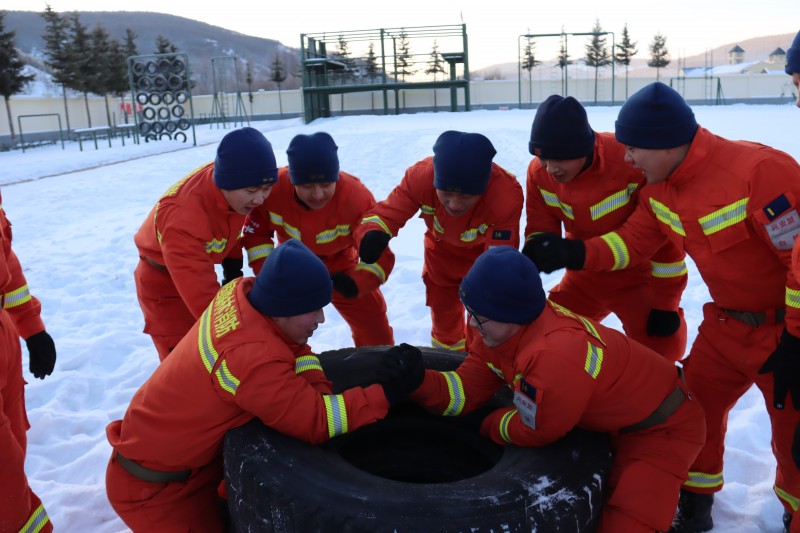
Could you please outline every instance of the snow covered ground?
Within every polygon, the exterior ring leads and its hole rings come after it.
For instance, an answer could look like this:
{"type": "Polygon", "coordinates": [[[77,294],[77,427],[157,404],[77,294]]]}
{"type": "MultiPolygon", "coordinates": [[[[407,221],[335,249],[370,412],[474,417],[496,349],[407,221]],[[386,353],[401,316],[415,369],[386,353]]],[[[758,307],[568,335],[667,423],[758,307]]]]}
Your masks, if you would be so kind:
{"type": "MultiPolygon", "coordinates": [[[[44,320],[56,343],[59,358],[53,375],[40,382],[27,372],[27,354],[23,345],[28,413],[31,425],[26,469],[31,485],[44,502],[57,531],[104,533],[128,531],[105,499],[105,467],[111,450],[105,437],[105,425],[122,416],[133,393],[155,369],[159,360],[148,336],[142,333],[143,319],[135,295],[133,271],[138,259],[132,236],[160,194],[188,171],[212,159],[218,142],[229,129],[206,125],[197,128],[197,146],[166,141],[124,146],[116,139],[112,148],[100,141],[98,151],[87,143],[81,153],[76,143],[0,153],[3,205],[13,225],[14,247],[23,265],[32,292],[42,301],[44,320]]],[[[359,116],[320,120],[305,126],[299,118],[250,124],[264,132],[273,145],[279,164],[286,164],[286,148],[293,135],[323,130],[332,134],[338,145],[342,169],[359,176],[379,200],[385,198],[409,165],[428,155],[438,134],[448,129],[485,133],[499,151],[494,161],[517,175],[523,184],[529,158],[527,144],[534,111],[513,110],[383,116],[359,116]]],[[[726,455],[725,488],[717,497],[713,513],[717,533],[781,532],[782,509],[772,491],[775,464],[769,446],[770,429],[762,397],[756,388],[742,397],[730,417],[726,455]]],[[[396,341],[426,346],[430,336],[430,321],[421,278],[423,224],[414,218],[391,243],[398,262],[384,289],[396,341]]],[[[800,158],[800,135],[796,134],[800,111],[791,106],[733,106],[694,108],[700,124],[725,137],[763,142],[800,158]]],[[[348,327],[332,307],[326,309],[327,321],[309,341],[317,352],[352,345],[348,327]]],[[[690,280],[682,300],[693,342],[708,292],[690,261],[690,280]]],[[[595,131],[611,131],[619,108],[589,107],[589,119],[595,131]]],[[[543,276],[546,288],[557,283],[560,273],[543,276]]],[[[619,325],[612,317],[607,324],[619,325]]]]}

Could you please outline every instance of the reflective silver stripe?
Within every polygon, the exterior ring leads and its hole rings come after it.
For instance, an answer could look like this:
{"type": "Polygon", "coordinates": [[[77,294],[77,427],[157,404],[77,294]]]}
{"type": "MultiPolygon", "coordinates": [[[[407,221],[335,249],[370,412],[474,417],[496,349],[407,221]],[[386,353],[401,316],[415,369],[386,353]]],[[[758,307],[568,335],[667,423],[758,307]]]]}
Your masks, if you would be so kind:
{"type": "Polygon", "coordinates": [[[41,503],[33,512],[26,523],[19,531],[19,533],[37,533],[42,530],[45,525],[49,522],[49,517],[41,503]]]}
{"type": "Polygon", "coordinates": [[[252,263],[256,261],[261,259],[265,259],[274,249],[274,244],[264,244],[262,245],[257,245],[247,249],[246,251],[248,258],[248,263],[252,263]]]}
{"type": "Polygon", "coordinates": [[[682,261],[671,263],[663,263],[651,261],[651,273],[654,278],[668,278],[679,277],[687,274],[688,270],[684,261],[682,261]]]}
{"type": "Polygon", "coordinates": [[[433,227],[436,232],[440,233],[444,233],[444,229],[443,228],[439,222],[437,217],[435,216],[434,215],[433,222],[433,227]]]}
{"type": "Polygon", "coordinates": [[[505,381],[505,378],[503,373],[502,370],[496,367],[491,363],[486,363],[490,370],[491,370],[501,379],[505,381]]]}
{"type": "Polygon", "coordinates": [[[311,355],[305,355],[296,358],[295,366],[295,370],[296,374],[300,374],[303,372],[311,370],[318,370],[323,371],[319,360],[317,356],[311,355]]]}
{"type": "Polygon", "coordinates": [[[796,290],[786,287],[785,299],[785,303],[787,307],[800,308],[800,290],[796,290]]]}
{"type": "Polygon", "coordinates": [[[746,209],[749,198],[745,198],[735,202],[699,219],[698,220],[705,235],[710,235],[746,219],[746,209]]]}
{"type": "Polygon", "coordinates": [[[598,219],[628,204],[630,201],[632,193],[638,188],[638,183],[629,183],[626,188],[606,198],[590,207],[590,213],[593,221],[598,219]]]}
{"type": "Polygon", "coordinates": [[[431,346],[435,348],[439,348],[454,351],[463,351],[465,347],[465,339],[461,339],[456,343],[452,345],[448,345],[443,343],[432,337],[431,340],[431,346]]]}
{"type": "Polygon", "coordinates": [[[799,499],[788,492],[782,489],[776,485],[772,486],[774,491],[779,498],[789,504],[794,511],[798,511],[798,506],[800,503],[800,499],[799,499]]]}
{"type": "Polygon", "coordinates": [[[326,244],[331,242],[335,240],[336,238],[350,235],[351,230],[349,225],[344,224],[342,225],[338,225],[333,229],[326,230],[321,232],[317,234],[315,241],[318,244],[326,244]]]}
{"type": "Polygon", "coordinates": [[[430,215],[434,215],[435,211],[434,207],[423,204],[423,205],[420,206],[420,210],[421,210],[423,214],[430,215]]]}
{"type": "Polygon", "coordinates": [[[289,224],[285,222],[282,216],[276,213],[270,211],[269,214],[270,220],[274,225],[282,227],[287,234],[291,237],[296,239],[301,240],[301,234],[298,228],[294,227],[289,224]]]}
{"type": "Polygon", "coordinates": [[[359,262],[354,269],[357,271],[364,270],[370,272],[380,279],[381,284],[386,281],[386,274],[384,269],[380,265],[376,263],[370,264],[359,262]]]}
{"type": "Polygon", "coordinates": [[[388,227],[380,217],[376,215],[372,215],[364,218],[361,222],[361,224],[371,223],[375,223],[379,225],[387,234],[392,235],[392,234],[388,227]]]}
{"type": "Polygon", "coordinates": [[[688,479],[683,486],[703,488],[711,488],[723,485],[723,473],[710,474],[699,472],[694,472],[690,471],[689,474],[688,479]]]}
{"type": "Polygon", "coordinates": [[[466,231],[461,234],[460,240],[464,242],[472,242],[477,238],[479,234],[484,235],[488,227],[486,224],[481,224],[478,228],[474,228],[466,231]]]}
{"type": "Polygon", "coordinates": [[[596,379],[600,372],[604,355],[603,349],[587,342],[588,346],[584,368],[594,380],[596,379]]]}
{"type": "Polygon", "coordinates": [[[511,439],[508,433],[508,429],[511,419],[519,412],[515,409],[507,412],[502,416],[499,425],[499,432],[504,441],[512,445],[511,439]]]}
{"type": "Polygon", "coordinates": [[[327,419],[329,437],[331,438],[348,432],[348,425],[346,407],[344,399],[342,395],[323,395],[323,399],[325,404],[327,419]]]}
{"type": "Polygon", "coordinates": [[[546,205],[560,209],[569,219],[574,220],[573,208],[570,205],[562,203],[559,199],[556,194],[541,188],[538,188],[544,200],[546,205]]]}
{"type": "Polygon", "coordinates": [[[614,264],[611,270],[619,270],[627,268],[630,263],[630,255],[626,244],[622,238],[615,232],[610,232],[599,237],[608,245],[614,258],[614,264]]]}
{"type": "Polygon", "coordinates": [[[667,206],[651,198],[650,197],[649,202],[657,219],[671,228],[676,233],[682,236],[686,236],[684,229],[678,215],[670,210],[667,206]]]}
{"type": "Polygon", "coordinates": [[[465,405],[466,400],[462,382],[460,377],[454,372],[451,371],[447,372],[441,372],[446,382],[448,389],[450,401],[443,413],[444,416],[456,416],[461,413],[465,405]]]}
{"type": "Polygon", "coordinates": [[[212,252],[220,253],[224,251],[227,244],[227,239],[223,238],[224,239],[216,239],[216,238],[211,241],[206,243],[205,244],[206,253],[214,253],[212,252]]]}
{"type": "Polygon", "coordinates": [[[8,309],[21,305],[31,300],[31,296],[27,284],[19,288],[4,294],[3,303],[3,308],[8,309]]]}

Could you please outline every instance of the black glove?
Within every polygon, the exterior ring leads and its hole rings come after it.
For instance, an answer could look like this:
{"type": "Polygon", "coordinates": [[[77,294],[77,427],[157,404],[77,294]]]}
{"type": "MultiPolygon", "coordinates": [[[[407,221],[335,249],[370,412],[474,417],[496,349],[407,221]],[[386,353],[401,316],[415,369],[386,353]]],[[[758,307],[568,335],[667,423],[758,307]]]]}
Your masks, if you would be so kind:
{"type": "Polygon", "coordinates": [[[800,411],[800,339],[784,330],[777,347],[759,370],[759,374],[774,373],[774,381],[773,402],[775,409],[784,409],[787,393],[791,394],[794,408],[800,411]]]}
{"type": "Polygon", "coordinates": [[[539,233],[528,239],[522,250],[523,254],[533,261],[541,272],[549,273],[565,267],[572,270],[582,270],[585,260],[585,246],[583,241],[566,239],[552,233],[539,233]]]}
{"type": "Polygon", "coordinates": [[[375,263],[387,246],[392,235],[380,230],[371,230],[366,232],[361,241],[359,248],[359,255],[362,262],[370,264],[375,263]]]}
{"type": "Polygon", "coordinates": [[[35,378],[43,379],[48,375],[52,374],[56,360],[56,350],[54,342],[51,336],[44,330],[25,339],[29,355],[30,372],[34,375],[35,378]]]}
{"type": "Polygon", "coordinates": [[[221,264],[223,271],[223,278],[221,283],[223,286],[237,278],[243,276],[243,258],[229,258],[227,257],[222,260],[221,264]]]}
{"type": "Polygon", "coordinates": [[[378,376],[377,380],[383,387],[387,399],[392,406],[407,394],[414,391],[422,384],[425,369],[421,351],[416,347],[404,343],[391,348],[384,354],[377,372],[378,376]]]}
{"type": "Polygon", "coordinates": [[[647,319],[646,330],[648,336],[661,337],[666,337],[674,334],[679,329],[681,322],[680,316],[678,312],[652,308],[647,319]]]}
{"type": "Polygon", "coordinates": [[[357,297],[359,293],[358,287],[354,279],[344,272],[334,272],[331,276],[333,283],[333,288],[346,298],[353,299],[357,297]]]}

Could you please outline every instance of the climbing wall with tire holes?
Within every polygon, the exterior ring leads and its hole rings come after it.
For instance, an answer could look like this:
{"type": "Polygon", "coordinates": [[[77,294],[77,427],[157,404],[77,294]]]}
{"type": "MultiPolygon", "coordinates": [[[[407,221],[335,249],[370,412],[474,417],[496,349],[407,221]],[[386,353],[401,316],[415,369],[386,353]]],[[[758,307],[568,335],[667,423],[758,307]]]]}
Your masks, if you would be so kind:
{"type": "Polygon", "coordinates": [[[175,140],[186,143],[190,132],[194,141],[193,118],[191,99],[191,86],[188,57],[186,54],[157,54],[153,55],[129,57],[129,77],[136,113],[136,124],[138,135],[146,142],[160,140],[175,140]]]}

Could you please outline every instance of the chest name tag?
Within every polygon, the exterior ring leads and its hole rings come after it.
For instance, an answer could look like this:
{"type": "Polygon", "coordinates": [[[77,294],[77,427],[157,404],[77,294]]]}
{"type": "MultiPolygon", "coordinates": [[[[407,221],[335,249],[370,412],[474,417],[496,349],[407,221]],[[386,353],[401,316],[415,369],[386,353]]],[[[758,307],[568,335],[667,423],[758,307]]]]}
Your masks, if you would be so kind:
{"type": "Polygon", "coordinates": [[[795,239],[800,232],[800,216],[795,208],[780,216],[775,218],[764,226],[774,247],[779,250],[791,250],[793,246],[795,239]]]}
{"type": "Polygon", "coordinates": [[[525,380],[521,380],[519,389],[514,391],[514,396],[513,403],[517,409],[523,423],[532,429],[536,429],[536,424],[535,420],[537,409],[537,405],[535,401],[536,397],[536,388],[529,384],[525,380]]]}

